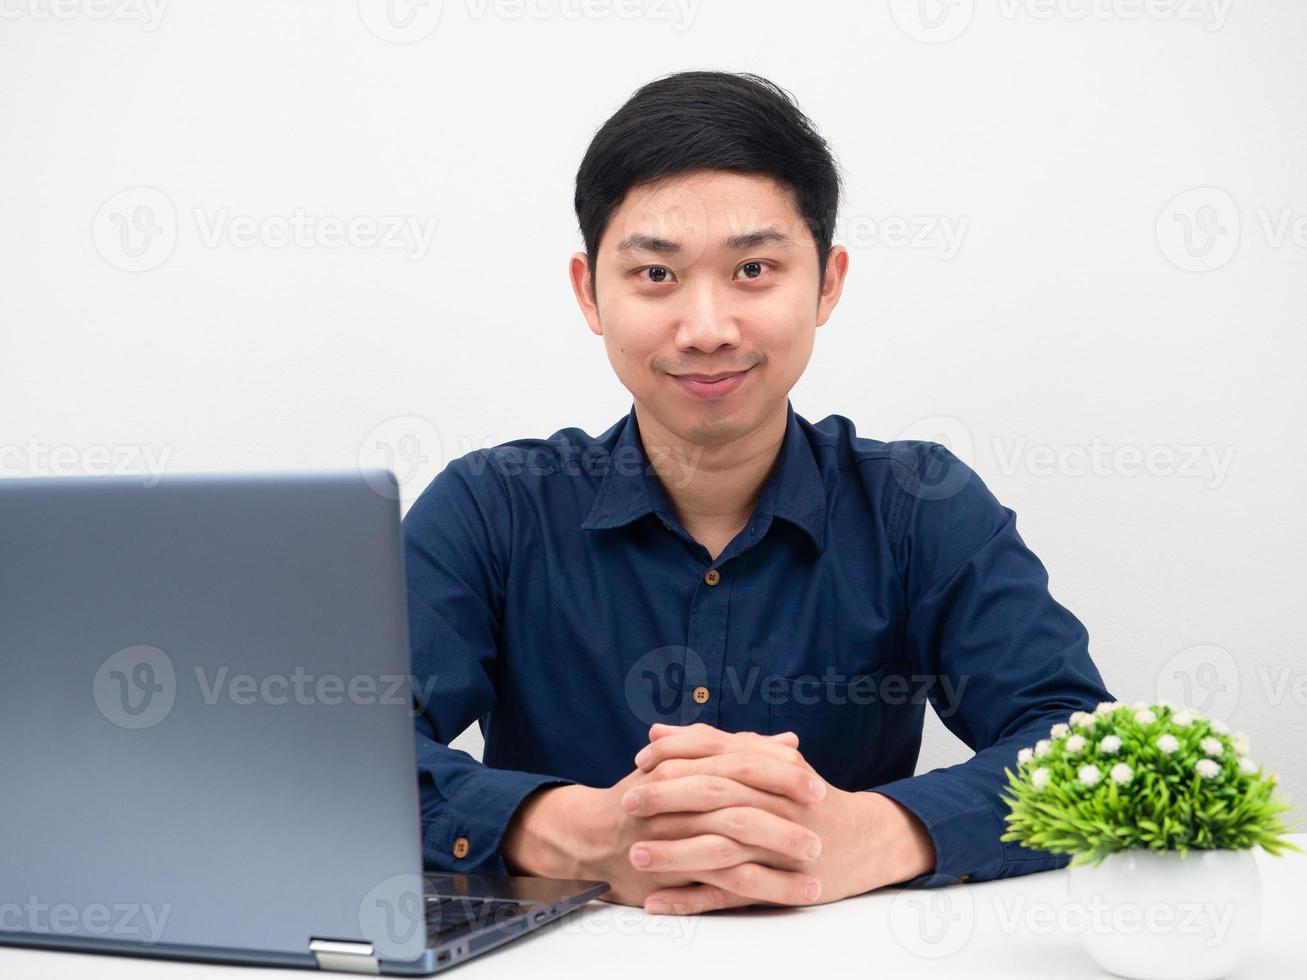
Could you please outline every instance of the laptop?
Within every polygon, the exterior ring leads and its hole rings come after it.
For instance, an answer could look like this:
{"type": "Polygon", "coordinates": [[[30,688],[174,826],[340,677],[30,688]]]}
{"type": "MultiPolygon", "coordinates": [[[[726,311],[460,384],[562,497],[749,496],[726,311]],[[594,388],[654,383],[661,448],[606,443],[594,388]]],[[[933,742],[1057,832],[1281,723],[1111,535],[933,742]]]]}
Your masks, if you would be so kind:
{"type": "Polygon", "coordinates": [[[608,882],[423,873],[413,719],[416,685],[410,676],[398,492],[393,476],[381,470],[338,473],[0,479],[0,944],[398,975],[430,975],[537,929],[608,891],[608,882]]]}

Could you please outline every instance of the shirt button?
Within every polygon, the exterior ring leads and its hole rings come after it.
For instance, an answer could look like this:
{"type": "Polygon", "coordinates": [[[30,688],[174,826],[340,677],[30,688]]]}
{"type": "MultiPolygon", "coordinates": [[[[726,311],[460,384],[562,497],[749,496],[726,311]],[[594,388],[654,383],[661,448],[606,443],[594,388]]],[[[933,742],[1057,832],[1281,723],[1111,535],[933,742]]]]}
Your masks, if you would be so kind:
{"type": "Polygon", "coordinates": [[[710,692],[705,686],[698,686],[693,690],[692,695],[693,700],[698,704],[706,703],[710,697],[710,692]]]}
{"type": "Polygon", "coordinates": [[[459,836],[454,842],[453,847],[453,853],[455,857],[460,859],[466,857],[469,851],[469,842],[467,838],[459,836]]]}
{"type": "Polygon", "coordinates": [[[715,569],[709,569],[704,576],[704,581],[707,585],[712,586],[717,585],[721,577],[719,571],[715,569]]]}

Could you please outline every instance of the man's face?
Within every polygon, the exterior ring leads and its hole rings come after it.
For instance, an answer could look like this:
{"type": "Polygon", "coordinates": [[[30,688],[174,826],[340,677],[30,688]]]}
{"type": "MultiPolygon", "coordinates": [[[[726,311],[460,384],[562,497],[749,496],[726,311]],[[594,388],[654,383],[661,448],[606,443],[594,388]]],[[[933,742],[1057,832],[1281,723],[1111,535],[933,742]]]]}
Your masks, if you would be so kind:
{"type": "Polygon", "coordinates": [[[595,291],[590,292],[588,259],[583,251],[572,257],[571,280],[592,331],[603,337],[613,369],[642,410],[683,441],[712,445],[731,442],[776,416],[809,361],[816,327],[824,323],[838,300],[848,259],[842,246],[832,250],[824,283],[819,281],[816,242],[785,188],[766,177],[719,171],[697,171],[629,190],[598,243],[595,291]]]}

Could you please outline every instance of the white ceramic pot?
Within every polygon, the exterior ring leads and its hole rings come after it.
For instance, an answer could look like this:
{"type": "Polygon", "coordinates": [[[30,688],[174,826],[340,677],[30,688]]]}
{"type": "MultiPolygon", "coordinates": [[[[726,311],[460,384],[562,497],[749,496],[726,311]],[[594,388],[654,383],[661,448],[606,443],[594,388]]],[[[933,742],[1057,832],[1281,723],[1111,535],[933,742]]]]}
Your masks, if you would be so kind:
{"type": "Polygon", "coordinates": [[[1089,954],[1104,971],[1136,980],[1216,980],[1235,971],[1256,942],[1260,926],[1260,878],[1251,850],[1190,850],[1183,859],[1179,853],[1134,849],[1111,854],[1098,865],[1071,866],[1068,882],[1073,912],[1083,925],[1082,935],[1089,954]]]}

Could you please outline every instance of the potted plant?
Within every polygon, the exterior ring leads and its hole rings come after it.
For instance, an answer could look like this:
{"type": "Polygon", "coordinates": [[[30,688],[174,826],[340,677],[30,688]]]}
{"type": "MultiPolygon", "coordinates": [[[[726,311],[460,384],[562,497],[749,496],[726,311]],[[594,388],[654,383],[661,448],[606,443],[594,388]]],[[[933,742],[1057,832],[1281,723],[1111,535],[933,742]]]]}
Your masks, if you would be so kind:
{"type": "Polygon", "coordinates": [[[1280,818],[1291,808],[1276,793],[1276,778],[1250,759],[1248,739],[1224,725],[1163,701],[1157,704],[1104,702],[1092,713],[1080,711],[1052,727],[1049,737],[1019,751],[1015,773],[1007,768],[1007,830],[1001,840],[1072,856],[1068,877],[1072,909],[1078,914],[1088,952],[1101,968],[1118,975],[1146,980],[1204,980],[1226,976],[1234,970],[1255,941],[1260,924],[1260,883],[1251,848],[1258,846],[1276,857],[1285,849],[1300,850],[1282,836],[1290,829],[1280,818]]]}

